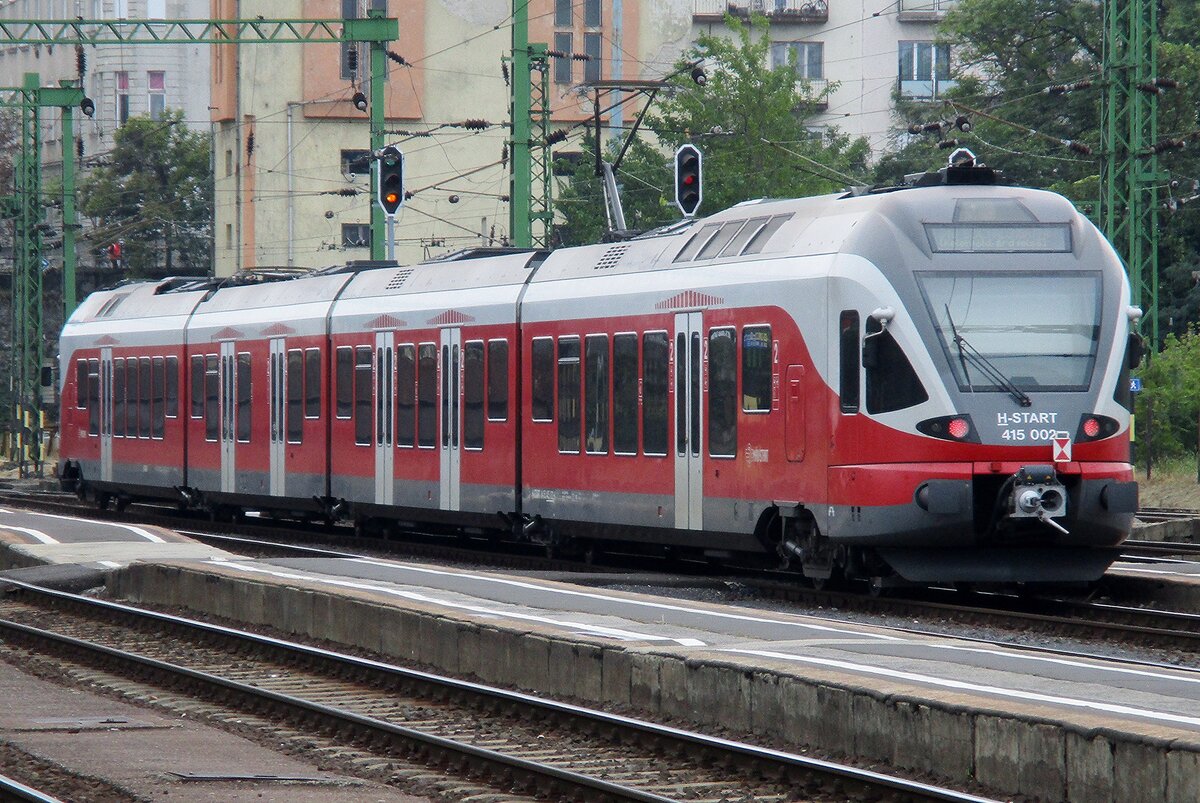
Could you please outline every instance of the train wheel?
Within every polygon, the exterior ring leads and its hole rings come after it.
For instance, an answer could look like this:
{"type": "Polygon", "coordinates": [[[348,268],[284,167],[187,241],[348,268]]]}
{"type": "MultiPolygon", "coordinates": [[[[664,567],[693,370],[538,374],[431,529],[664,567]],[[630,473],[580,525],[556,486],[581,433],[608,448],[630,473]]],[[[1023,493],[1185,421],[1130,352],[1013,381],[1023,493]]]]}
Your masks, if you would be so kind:
{"type": "Polygon", "coordinates": [[[102,511],[107,510],[111,499],[111,494],[103,492],[97,492],[95,499],[97,508],[102,511]]]}

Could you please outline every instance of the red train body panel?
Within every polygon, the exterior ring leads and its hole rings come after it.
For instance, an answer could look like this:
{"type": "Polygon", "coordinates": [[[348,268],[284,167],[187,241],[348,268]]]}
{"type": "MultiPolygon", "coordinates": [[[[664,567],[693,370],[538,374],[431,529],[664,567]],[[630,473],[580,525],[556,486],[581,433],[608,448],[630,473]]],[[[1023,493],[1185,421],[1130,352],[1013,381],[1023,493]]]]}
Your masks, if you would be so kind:
{"type": "Polygon", "coordinates": [[[501,528],[514,536],[559,545],[624,544],[689,550],[715,558],[797,564],[810,577],[891,575],[917,581],[1088,580],[1100,575],[1131,526],[1137,496],[1128,459],[1127,378],[1133,311],[1124,274],[1109,244],[1063,199],[1050,193],[995,186],[987,173],[950,171],[921,187],[886,193],[751,203],[626,242],[547,252],[477,253],[421,265],[359,264],[296,278],[259,276],[139,284],[93,294],[67,323],[62,336],[63,480],[103,499],[157,496],[220,510],[254,507],[281,514],[501,528]]]}

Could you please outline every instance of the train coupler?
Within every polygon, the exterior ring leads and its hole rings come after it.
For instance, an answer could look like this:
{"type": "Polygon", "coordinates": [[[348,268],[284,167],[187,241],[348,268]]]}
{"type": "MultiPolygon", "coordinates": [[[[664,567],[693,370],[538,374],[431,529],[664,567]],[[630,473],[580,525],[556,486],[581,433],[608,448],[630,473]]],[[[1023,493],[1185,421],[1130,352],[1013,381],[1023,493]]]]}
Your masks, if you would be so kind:
{"type": "Polygon", "coordinates": [[[1034,518],[1064,534],[1069,534],[1068,530],[1053,519],[1067,514],[1067,497],[1065,488],[1059,480],[1053,466],[1047,465],[1022,466],[1014,475],[1012,490],[1008,501],[1010,518],[1034,518]]]}

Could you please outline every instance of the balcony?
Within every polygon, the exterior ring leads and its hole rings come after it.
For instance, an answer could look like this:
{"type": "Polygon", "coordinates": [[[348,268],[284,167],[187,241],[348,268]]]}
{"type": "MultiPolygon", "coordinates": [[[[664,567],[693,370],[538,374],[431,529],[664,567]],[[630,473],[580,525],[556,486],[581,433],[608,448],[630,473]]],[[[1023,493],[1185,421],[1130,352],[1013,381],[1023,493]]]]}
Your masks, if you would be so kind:
{"type": "Polygon", "coordinates": [[[930,22],[939,20],[944,16],[945,12],[957,5],[958,0],[899,0],[898,21],[905,22],[930,22]]]}
{"type": "MultiPolygon", "coordinates": [[[[696,22],[719,22],[727,12],[738,17],[749,17],[753,12],[764,15],[774,24],[794,22],[801,23],[823,23],[828,21],[828,0],[693,0],[694,6],[693,17],[696,22]]],[[[924,0],[925,3],[948,2],[948,0],[924,0]]]]}

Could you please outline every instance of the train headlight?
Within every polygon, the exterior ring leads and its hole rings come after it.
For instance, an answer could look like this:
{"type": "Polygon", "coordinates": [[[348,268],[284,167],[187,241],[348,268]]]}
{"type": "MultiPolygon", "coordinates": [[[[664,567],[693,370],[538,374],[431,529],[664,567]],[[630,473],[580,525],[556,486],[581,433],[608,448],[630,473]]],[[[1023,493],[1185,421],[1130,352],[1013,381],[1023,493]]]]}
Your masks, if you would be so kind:
{"type": "Polygon", "coordinates": [[[979,443],[980,439],[973,425],[971,417],[965,413],[923,420],[916,425],[916,429],[923,434],[942,439],[961,442],[979,443]]]}
{"type": "Polygon", "coordinates": [[[1076,443],[1093,441],[1113,436],[1119,429],[1119,423],[1115,420],[1105,416],[1085,414],[1081,419],[1074,439],[1076,443]]]}

